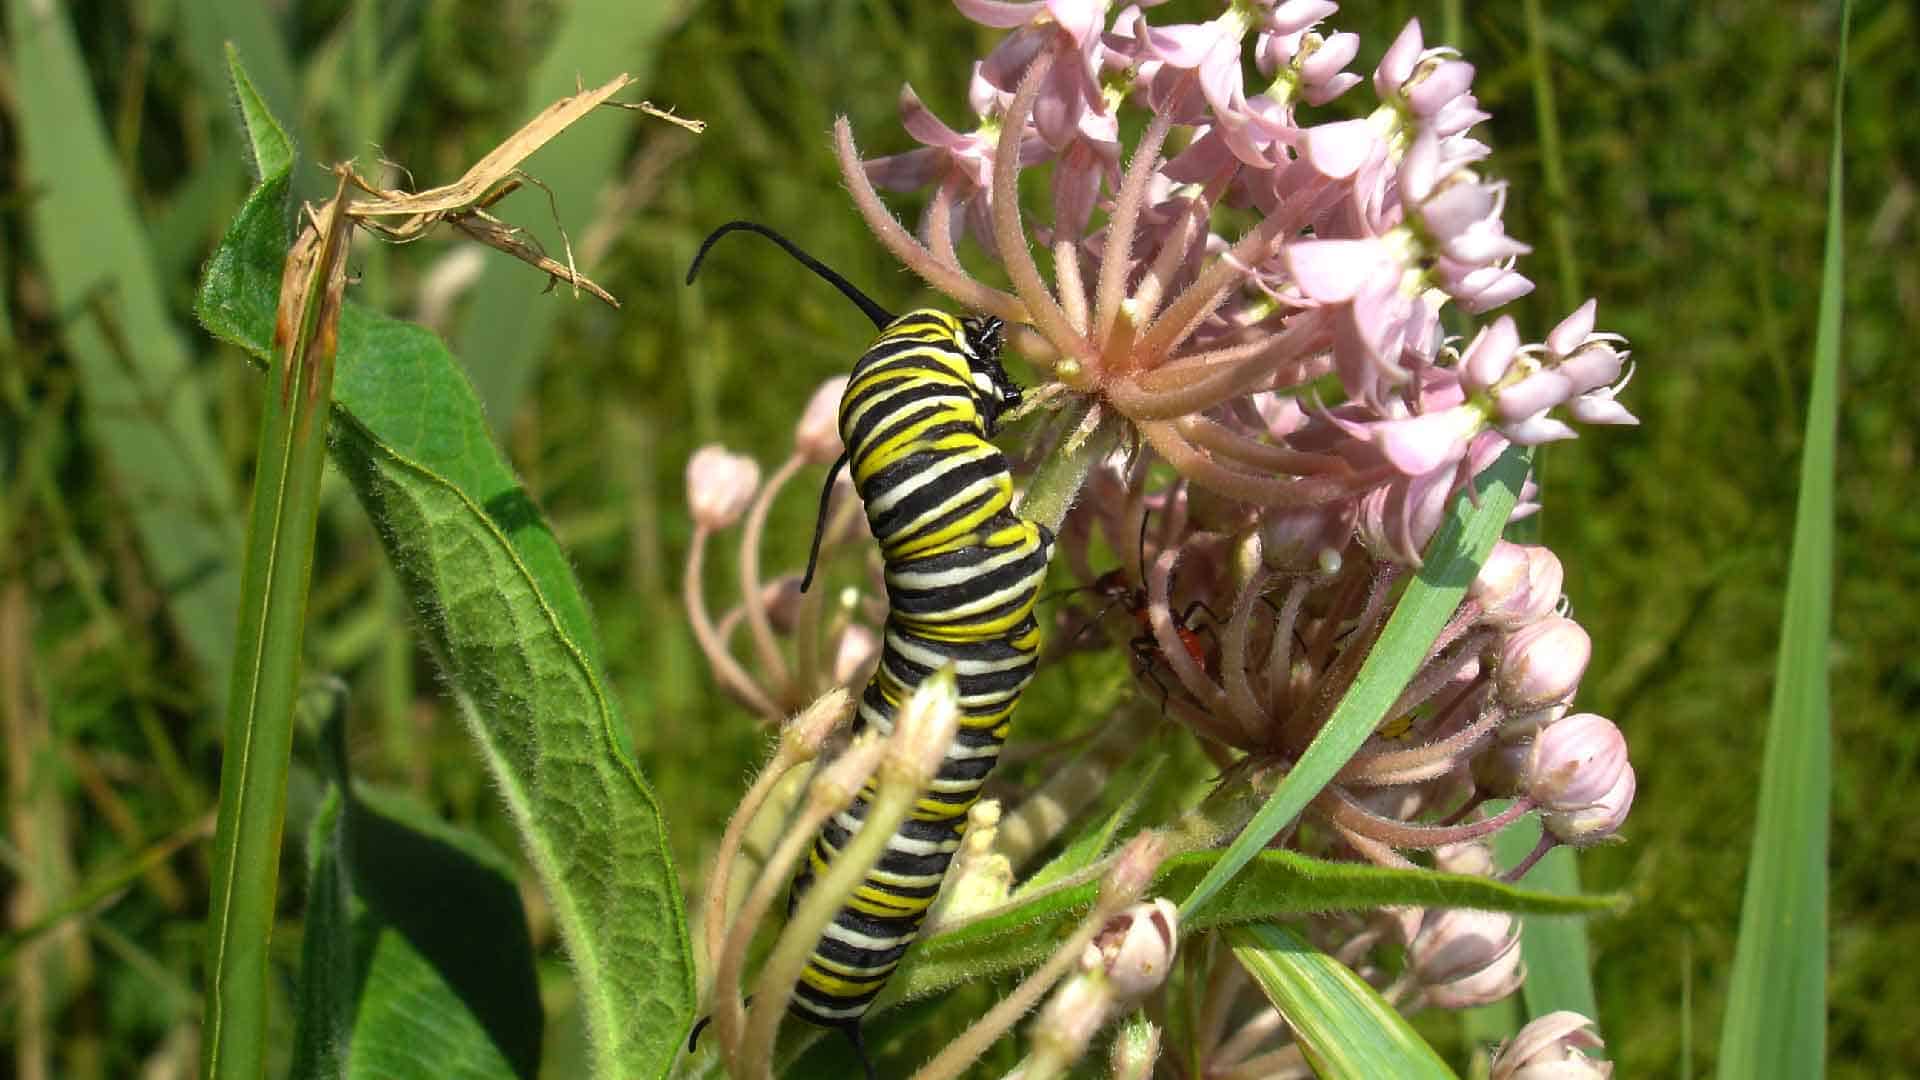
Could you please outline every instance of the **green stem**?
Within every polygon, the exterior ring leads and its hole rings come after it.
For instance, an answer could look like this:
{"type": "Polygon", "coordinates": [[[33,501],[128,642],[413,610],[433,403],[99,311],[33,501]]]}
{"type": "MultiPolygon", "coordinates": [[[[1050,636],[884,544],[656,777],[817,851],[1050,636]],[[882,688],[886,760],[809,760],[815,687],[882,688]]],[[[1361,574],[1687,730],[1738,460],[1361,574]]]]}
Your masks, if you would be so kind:
{"type": "Polygon", "coordinates": [[[208,966],[202,1076],[256,1079],[265,1072],[268,1037],[269,946],[273,922],[290,753],[333,377],[333,355],[348,236],[343,182],[318,237],[306,233],[289,256],[272,370],[262,419],[242,582],[242,597],[225,739],[209,913],[208,966]]]}

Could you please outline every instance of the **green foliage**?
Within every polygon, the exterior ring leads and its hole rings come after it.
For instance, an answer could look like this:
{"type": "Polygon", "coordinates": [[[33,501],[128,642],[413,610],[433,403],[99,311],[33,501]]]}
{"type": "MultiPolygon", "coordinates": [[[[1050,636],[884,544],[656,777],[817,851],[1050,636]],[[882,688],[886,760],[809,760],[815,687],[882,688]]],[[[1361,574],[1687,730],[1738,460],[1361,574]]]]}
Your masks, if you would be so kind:
{"type": "Polygon", "coordinates": [[[1377,1077],[1452,1078],[1454,1074],[1393,1006],[1349,967],[1315,949],[1286,927],[1258,924],[1231,929],[1226,936],[1237,958],[1295,1033],[1313,1073],[1324,1080],[1366,1080],[1377,1077]]]}
{"type": "MultiPolygon", "coordinates": [[[[590,618],[552,533],[492,445],[471,390],[438,339],[417,327],[350,305],[341,319],[333,455],[373,517],[453,685],[464,715],[518,826],[526,849],[548,893],[577,971],[602,1075],[655,1075],[663,1072],[692,1013],[690,952],[660,809],[618,739],[618,707],[605,693],[590,618]]],[[[286,242],[282,213],[288,175],[283,169],[258,187],[207,268],[198,312],[208,329],[262,358],[271,338],[276,255],[286,242]]]]}
{"type": "MultiPolygon", "coordinates": [[[[1281,850],[1259,851],[1236,875],[1218,873],[1231,854],[1219,851],[1194,852],[1167,860],[1157,875],[1150,894],[1171,898],[1196,913],[1182,920],[1182,934],[1269,921],[1282,916],[1394,906],[1449,906],[1555,915],[1588,915],[1618,906],[1618,898],[1561,896],[1519,888],[1481,877],[1382,868],[1363,864],[1325,861],[1281,850]],[[1228,880],[1202,907],[1193,898],[1218,876],[1228,880]]],[[[1033,892],[922,940],[910,954],[880,1001],[908,1000],[969,981],[979,980],[1041,962],[1093,905],[1099,882],[1092,880],[1069,881],[1033,892]]]]}
{"type": "Polygon", "coordinates": [[[1829,829],[1832,776],[1831,696],[1827,657],[1833,604],[1835,435],[1842,332],[1842,284],[1845,278],[1843,192],[1844,109],[1850,3],[1842,7],[1839,56],[1836,67],[1824,259],[1792,552],[1755,830],[1726,1019],[1720,1031],[1720,1078],[1808,1077],[1822,1072],[1826,1046],[1829,829]]]}

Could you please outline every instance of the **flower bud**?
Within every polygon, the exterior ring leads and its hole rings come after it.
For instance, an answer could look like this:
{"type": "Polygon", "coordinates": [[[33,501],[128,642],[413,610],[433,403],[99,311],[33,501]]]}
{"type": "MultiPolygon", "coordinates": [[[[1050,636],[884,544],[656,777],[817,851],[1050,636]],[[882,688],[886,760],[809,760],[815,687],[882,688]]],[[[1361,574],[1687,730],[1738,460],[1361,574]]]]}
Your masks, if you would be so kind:
{"type": "Polygon", "coordinates": [[[1580,809],[1542,814],[1544,828],[1562,842],[1576,847],[1589,846],[1611,837],[1625,821],[1636,792],[1636,780],[1633,768],[1628,763],[1614,785],[1594,804],[1580,809]]]}
{"type": "Polygon", "coordinates": [[[1469,590],[1469,596],[1483,608],[1482,623],[1504,630],[1517,629],[1549,615],[1559,602],[1563,581],[1563,567],[1551,549],[1538,545],[1522,545],[1499,540],[1469,590]]]}
{"type": "Polygon", "coordinates": [[[1598,1035],[1588,1030],[1594,1023],[1579,1013],[1562,1010],[1541,1016],[1524,1026],[1511,1041],[1498,1048],[1491,1064],[1489,1080],[1604,1080],[1612,1075],[1612,1064],[1586,1056],[1582,1051],[1601,1048],[1604,1044],[1598,1035]]]}
{"type": "Polygon", "coordinates": [[[1561,616],[1548,616],[1507,635],[1501,646],[1496,682],[1501,704],[1514,711],[1528,711],[1572,698],[1591,656],[1591,641],[1586,631],[1572,620],[1561,616]]]}
{"type": "Polygon", "coordinates": [[[1170,969],[1177,949],[1178,910],[1170,900],[1160,896],[1152,901],[1135,904],[1110,920],[1087,946],[1081,961],[1083,969],[1102,967],[1110,980],[1114,993],[1122,1000],[1137,999],[1159,987],[1170,969]]]}
{"type": "Polygon", "coordinates": [[[962,843],[928,916],[929,927],[962,919],[999,906],[1007,901],[1013,885],[1013,870],[1006,856],[993,851],[1002,809],[997,799],[982,799],[970,809],[962,843]]]}
{"type": "Polygon", "coordinates": [[[835,683],[844,686],[852,686],[864,682],[869,667],[880,648],[879,638],[871,629],[860,623],[850,623],[841,634],[837,643],[832,675],[835,683]]]}
{"type": "Polygon", "coordinates": [[[838,426],[838,410],[849,379],[843,375],[831,378],[822,383],[809,400],[795,429],[795,451],[810,463],[824,465],[834,462],[843,451],[843,443],[838,426]]]}
{"type": "Polygon", "coordinates": [[[817,755],[828,736],[851,716],[854,710],[854,698],[845,688],[836,687],[827,691],[790,720],[783,729],[781,737],[788,751],[796,761],[810,760],[817,755]]]}
{"type": "Polygon", "coordinates": [[[1421,929],[1408,946],[1409,968],[1422,985],[1429,1003],[1441,1008],[1464,1008],[1498,1001],[1519,987],[1524,978],[1517,926],[1512,916],[1502,913],[1449,909],[1428,912],[1421,929]]]}
{"type": "Polygon", "coordinates": [[[932,783],[958,730],[960,715],[955,668],[950,661],[925,677],[897,714],[883,769],[885,773],[911,783],[923,790],[932,783]]]}
{"type": "Polygon", "coordinates": [[[759,464],[744,456],[733,454],[715,443],[699,448],[688,461],[685,474],[688,506],[698,527],[709,530],[724,529],[734,524],[746,510],[760,482],[759,464]]]}
{"type": "Polygon", "coordinates": [[[1577,810],[1597,803],[1618,784],[1622,771],[1628,767],[1628,752],[1624,736],[1610,720],[1590,712],[1567,717],[1545,729],[1532,743],[1528,769],[1527,795],[1549,811],[1577,810]]]}

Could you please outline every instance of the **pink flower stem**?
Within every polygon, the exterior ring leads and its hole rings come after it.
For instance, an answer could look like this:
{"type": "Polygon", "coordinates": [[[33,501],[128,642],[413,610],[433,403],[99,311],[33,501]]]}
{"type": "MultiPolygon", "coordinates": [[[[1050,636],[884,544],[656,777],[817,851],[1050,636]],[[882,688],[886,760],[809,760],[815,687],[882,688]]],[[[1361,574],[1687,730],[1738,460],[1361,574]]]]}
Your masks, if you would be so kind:
{"type": "MultiPolygon", "coordinates": [[[[1224,184],[1213,186],[1186,206],[1176,228],[1163,242],[1146,274],[1137,285],[1133,295],[1136,318],[1149,322],[1158,312],[1167,283],[1172,280],[1186,261],[1194,243],[1204,236],[1204,229],[1212,205],[1224,184]]],[[[1157,355],[1141,355],[1140,360],[1143,368],[1150,370],[1161,365],[1168,357],[1157,355]]]]}
{"type": "Polygon", "coordinates": [[[1298,578],[1290,587],[1275,622],[1267,674],[1268,707],[1271,715],[1284,721],[1292,712],[1291,692],[1292,684],[1292,651],[1297,623],[1302,604],[1313,583],[1312,578],[1298,578]]]}
{"type": "Polygon", "coordinates": [[[1252,611],[1268,580],[1268,572],[1263,568],[1257,570],[1236,597],[1222,645],[1221,670],[1228,698],[1250,745],[1257,744],[1261,731],[1269,721],[1269,711],[1256,697],[1248,675],[1247,651],[1252,611]]]}
{"type": "Polygon", "coordinates": [[[1507,884],[1517,884],[1525,874],[1559,843],[1557,839],[1543,829],[1541,838],[1532,851],[1510,870],[1500,876],[1507,884]]]}
{"type": "Polygon", "coordinates": [[[994,160],[992,222],[997,252],[1029,317],[1022,320],[1031,324],[1066,356],[1088,354],[1083,338],[1074,332],[1064,312],[1047,288],[1032,257],[1021,219],[1017,181],[1021,140],[1044,78],[1053,61],[1053,53],[1043,52],[1033,59],[1001,121],[1002,126],[994,160]]]}
{"type": "MultiPolygon", "coordinates": [[[[1498,725],[1499,713],[1489,711],[1462,730],[1436,742],[1409,749],[1357,754],[1337,775],[1338,782],[1352,786],[1380,787],[1415,783],[1445,775],[1459,765],[1498,725]]],[[[1473,696],[1484,699],[1483,693],[1473,696]]],[[[1396,711],[1389,716],[1401,715],[1396,711]]]]}
{"type": "Polygon", "coordinates": [[[743,606],[759,664],[766,679],[786,700],[780,704],[796,708],[804,691],[793,686],[788,666],[774,634],[762,593],[759,559],[760,547],[770,506],[776,496],[806,462],[800,454],[794,452],[777,468],[758,494],[746,517],[738,554],[743,606]]]}
{"type": "Polygon", "coordinates": [[[1389,845],[1362,833],[1342,822],[1334,821],[1333,826],[1345,841],[1370,862],[1383,867],[1403,869],[1416,869],[1417,865],[1397,852],[1389,845]]]}
{"type": "Polygon", "coordinates": [[[961,264],[954,249],[951,223],[952,187],[944,181],[937,187],[927,212],[926,225],[921,240],[930,250],[937,261],[956,270],[961,270],[961,264]]]}
{"type": "Polygon", "coordinates": [[[968,309],[994,315],[1014,324],[1030,322],[1025,306],[1016,297],[984,285],[957,268],[944,264],[914,238],[889,212],[868,179],[854,145],[849,122],[845,116],[837,118],[834,129],[836,150],[841,170],[857,209],[880,242],[906,266],[936,289],[968,309]]]}
{"type": "Polygon", "coordinates": [[[1263,506],[1286,508],[1320,506],[1347,498],[1383,479],[1370,473],[1358,475],[1350,479],[1337,477],[1277,478],[1227,468],[1214,460],[1185,437],[1171,421],[1139,421],[1138,429],[1155,451],[1184,477],[1218,494],[1263,506]]]}
{"type": "Polygon", "coordinates": [[[1350,464],[1337,456],[1302,452],[1253,440],[1206,416],[1190,414],[1174,421],[1176,430],[1196,446],[1217,456],[1254,470],[1292,476],[1323,475],[1333,477],[1350,477],[1355,475],[1350,464]]]}
{"type": "Polygon", "coordinates": [[[723,639],[716,632],[705,604],[702,586],[705,549],[711,533],[707,528],[696,525],[683,581],[683,597],[697,641],[719,681],[738,699],[770,721],[777,723],[783,719],[784,713],[754,682],[731,655],[723,639]]]}
{"type": "Polygon", "coordinates": [[[1395,848],[1428,848],[1486,838],[1533,810],[1533,804],[1525,799],[1517,799],[1507,808],[1493,817],[1468,824],[1449,826],[1412,825],[1379,816],[1359,805],[1340,787],[1330,786],[1315,799],[1313,806],[1334,825],[1395,848]]]}
{"type": "Polygon", "coordinates": [[[1109,221],[1096,295],[1093,334],[1094,340],[1104,342],[1111,333],[1121,300],[1128,271],[1132,265],[1130,258],[1134,235],[1149,183],[1159,159],[1159,152],[1171,127],[1171,115],[1158,113],[1152,120],[1137,146],[1115,201],[1114,209],[1109,221]]]}
{"type": "Polygon", "coordinates": [[[1213,312],[1228,289],[1246,275],[1245,268],[1263,263],[1298,226],[1290,227],[1289,215],[1275,214],[1268,217],[1234,244],[1227,253],[1208,266],[1151,325],[1137,347],[1139,353],[1146,356],[1169,355],[1213,312]]]}
{"type": "Polygon", "coordinates": [[[1053,244],[1054,270],[1056,289],[1069,324],[1079,338],[1086,338],[1089,322],[1089,316],[1085,287],[1082,277],[1077,244],[1072,238],[1057,238],[1053,244]]]}

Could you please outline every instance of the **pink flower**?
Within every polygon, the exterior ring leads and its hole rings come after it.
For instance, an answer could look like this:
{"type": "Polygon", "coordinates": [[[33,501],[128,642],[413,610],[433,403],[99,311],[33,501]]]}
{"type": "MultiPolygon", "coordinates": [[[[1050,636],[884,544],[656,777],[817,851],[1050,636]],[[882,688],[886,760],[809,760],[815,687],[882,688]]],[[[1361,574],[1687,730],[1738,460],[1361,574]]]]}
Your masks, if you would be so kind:
{"type": "MultiPolygon", "coordinates": [[[[869,180],[878,186],[895,191],[913,191],[933,184],[943,189],[953,208],[952,227],[956,235],[963,222],[978,243],[992,251],[991,180],[998,141],[996,125],[984,124],[968,135],[950,128],[927,108],[910,85],[902,85],[899,103],[904,128],[923,146],[914,150],[869,160],[862,164],[869,180]]],[[[1029,165],[1044,159],[1048,148],[1038,137],[1020,141],[1021,165],[1029,165]]],[[[983,102],[976,93],[975,111],[985,117],[993,101],[990,87],[983,102]]],[[[923,217],[920,229],[924,234],[928,219],[923,217]]]]}
{"type": "Polygon", "coordinates": [[[751,502],[760,482],[760,466],[750,458],[730,453],[716,443],[699,448],[688,461],[685,473],[687,500],[694,520],[700,528],[710,530],[724,529],[738,521],[751,502]]]}

